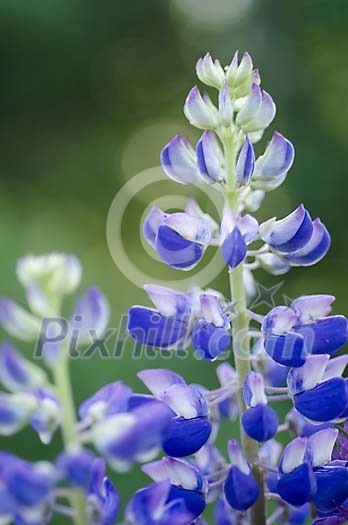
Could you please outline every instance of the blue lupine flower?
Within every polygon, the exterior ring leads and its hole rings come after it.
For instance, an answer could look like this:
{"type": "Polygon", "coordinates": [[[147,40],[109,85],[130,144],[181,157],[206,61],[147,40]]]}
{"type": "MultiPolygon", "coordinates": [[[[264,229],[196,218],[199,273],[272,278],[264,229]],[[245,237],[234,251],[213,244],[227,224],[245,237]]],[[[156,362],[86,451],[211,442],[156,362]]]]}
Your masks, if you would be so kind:
{"type": "Polygon", "coordinates": [[[166,457],[161,460],[146,464],[141,469],[156,482],[166,481],[170,481],[171,485],[171,489],[167,498],[167,502],[174,500],[181,499],[184,501],[188,511],[196,518],[202,514],[206,506],[205,497],[207,490],[207,484],[205,479],[193,464],[185,460],[166,457]]]}
{"type": "Polygon", "coordinates": [[[248,136],[246,136],[244,143],[239,154],[238,160],[236,166],[236,179],[240,185],[244,185],[248,184],[253,174],[255,165],[255,155],[253,147],[248,136]]]}
{"type": "Polygon", "coordinates": [[[132,307],[129,312],[128,331],[135,340],[144,345],[157,348],[174,348],[187,346],[191,339],[194,347],[199,356],[211,360],[215,359],[230,346],[230,336],[228,330],[230,325],[228,317],[224,310],[227,310],[227,304],[217,292],[204,293],[197,289],[184,293],[175,291],[165,287],[148,285],[145,288],[149,296],[156,305],[158,310],[137,306],[132,307]]]}
{"type": "Polygon", "coordinates": [[[83,488],[87,488],[91,478],[93,465],[96,458],[95,454],[87,448],[82,448],[75,451],[67,452],[63,452],[56,458],[56,465],[58,469],[67,481],[74,486],[83,488]]]}
{"type": "Polygon", "coordinates": [[[257,159],[254,172],[251,183],[253,188],[255,188],[267,191],[275,189],[283,183],[294,161],[294,146],[284,136],[277,132],[275,132],[265,151],[265,153],[257,159]]]}
{"type": "Polygon", "coordinates": [[[219,143],[216,135],[211,131],[205,131],[198,142],[196,149],[198,166],[201,176],[205,182],[212,184],[218,182],[222,182],[224,179],[224,158],[220,143],[219,143]]]}
{"type": "Polygon", "coordinates": [[[234,510],[244,511],[251,507],[258,499],[260,492],[257,482],[253,475],[252,469],[245,459],[237,441],[229,441],[228,446],[228,450],[231,462],[231,468],[224,484],[224,491],[227,502],[234,510]]]}
{"type": "Polygon", "coordinates": [[[307,358],[306,362],[302,367],[291,370],[288,377],[288,386],[290,394],[294,397],[294,407],[304,416],[311,420],[321,422],[332,421],[344,414],[348,404],[347,380],[341,377],[348,362],[348,356],[343,356],[330,360],[330,355],[314,355],[307,358]]]}
{"type": "Polygon", "coordinates": [[[306,455],[308,443],[307,438],[297,438],[286,446],[281,458],[279,468],[281,476],[277,485],[277,491],[282,498],[291,505],[300,506],[311,500],[317,489],[316,481],[311,464],[306,459],[306,455]]]}
{"type": "Polygon", "coordinates": [[[206,248],[210,243],[212,232],[210,228],[210,224],[201,217],[187,212],[179,212],[171,214],[167,214],[158,209],[155,205],[150,211],[143,225],[143,232],[146,239],[155,250],[163,262],[176,269],[188,270],[194,267],[202,257],[206,248]]]}
{"type": "Polygon", "coordinates": [[[134,462],[141,462],[145,456],[148,460],[156,455],[169,431],[174,414],[165,403],[145,397],[141,400],[139,395],[135,406],[131,406],[131,399],[128,412],[119,413],[109,416],[94,424],[91,429],[92,435],[92,439],[96,447],[100,452],[108,461],[113,468],[118,471],[128,471],[134,462]]]}
{"type": "Polygon", "coordinates": [[[163,481],[151,485],[136,492],[127,506],[125,513],[126,522],[132,525],[187,525],[191,523],[194,518],[193,514],[188,511],[184,500],[181,498],[169,500],[172,484],[168,481],[163,481]]]}
{"type": "Polygon", "coordinates": [[[202,97],[197,86],[195,86],[190,91],[185,101],[184,112],[186,117],[192,125],[198,128],[206,130],[207,129],[215,129],[219,123],[219,114],[217,108],[215,107],[206,93],[202,97]]]}
{"type": "Polygon", "coordinates": [[[14,391],[27,390],[41,386],[46,382],[46,377],[44,371],[40,368],[32,363],[21,355],[10,343],[5,343],[0,346],[0,382],[7,390],[14,391]]]}
{"type": "Polygon", "coordinates": [[[176,182],[183,184],[195,184],[200,181],[200,177],[197,165],[197,158],[195,152],[190,143],[189,140],[178,135],[177,135],[162,149],[160,158],[162,166],[167,176],[176,182]]]}
{"type": "Polygon", "coordinates": [[[302,366],[305,362],[307,356],[311,354],[334,354],[345,344],[348,338],[347,329],[347,319],[340,315],[325,317],[331,310],[330,304],[335,299],[331,296],[321,295],[311,295],[301,297],[292,302],[289,307],[275,307],[265,317],[262,324],[262,330],[265,335],[264,346],[267,353],[276,361],[281,364],[294,367],[302,366]]]}
{"type": "Polygon", "coordinates": [[[170,425],[166,432],[161,446],[167,455],[175,457],[181,457],[188,456],[198,451],[208,440],[212,430],[211,424],[208,418],[208,405],[200,389],[193,385],[187,385],[179,375],[167,370],[158,369],[154,370],[144,370],[138,374],[139,377],[156,398],[165,403],[173,411],[170,425]]]}
{"type": "Polygon", "coordinates": [[[338,433],[337,429],[330,428],[319,431],[308,438],[303,437],[299,437],[295,439],[287,445],[282,455],[279,465],[280,478],[277,485],[277,491],[283,499],[293,506],[300,506],[313,499],[319,498],[321,492],[319,488],[317,472],[319,472],[319,478],[322,470],[327,468],[326,466],[330,461],[333,449],[338,433]]]}
{"type": "Polygon", "coordinates": [[[113,525],[119,511],[120,503],[118,494],[115,488],[109,479],[105,475],[105,462],[101,459],[96,459],[93,464],[87,495],[86,505],[89,522],[90,525],[113,525]]]}
{"type": "Polygon", "coordinates": [[[253,439],[260,442],[264,442],[269,440],[276,434],[278,427],[278,417],[275,411],[267,405],[267,398],[264,391],[263,375],[255,372],[250,372],[246,377],[243,386],[243,394],[245,402],[248,408],[242,415],[242,423],[244,431],[253,439]]]}
{"type": "Polygon", "coordinates": [[[260,236],[269,246],[277,252],[288,254],[289,253],[295,252],[305,246],[311,238],[313,231],[312,219],[302,204],[296,210],[286,217],[277,221],[275,218],[271,219],[260,225],[260,236]]]}
{"type": "Polygon", "coordinates": [[[245,258],[247,254],[247,245],[256,239],[258,232],[258,221],[250,215],[238,216],[231,210],[226,210],[223,217],[221,228],[221,232],[222,242],[221,246],[222,256],[225,262],[232,268],[234,268],[240,264],[245,258]]]}

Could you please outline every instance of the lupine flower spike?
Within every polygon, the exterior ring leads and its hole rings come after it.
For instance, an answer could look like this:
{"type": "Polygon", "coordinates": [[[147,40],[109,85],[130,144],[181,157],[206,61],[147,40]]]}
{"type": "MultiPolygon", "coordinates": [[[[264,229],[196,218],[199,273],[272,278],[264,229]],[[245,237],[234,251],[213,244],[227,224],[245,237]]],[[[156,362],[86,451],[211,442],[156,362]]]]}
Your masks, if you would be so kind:
{"type": "Polygon", "coordinates": [[[327,294],[302,295],[261,315],[256,309],[254,271],[259,268],[277,277],[296,267],[306,267],[317,263],[327,254],[332,240],[323,222],[303,204],[260,223],[254,215],[267,195],[285,182],[296,158],[292,142],[278,131],[266,131],[276,117],[276,106],[270,94],[261,87],[261,78],[248,52],[239,57],[237,51],[226,68],[208,53],[197,61],[197,77],[211,92],[196,86],[189,91],[184,106],[184,116],[200,132],[196,144],[178,135],[166,138],[159,160],[169,179],[184,185],[208,184],[211,192],[220,192],[223,201],[217,222],[191,197],[183,209],[172,212],[153,205],[142,225],[143,237],[164,264],[175,270],[189,272],[204,261],[207,251],[217,250],[229,274],[230,292],[199,288],[194,282],[183,291],[156,284],[145,284],[149,304],[131,306],[128,315],[128,332],[138,345],[169,353],[188,351],[216,371],[217,383],[212,389],[164,367],[139,370],[134,390],[117,377],[90,393],[76,411],[69,382],[68,357],[76,358],[87,343],[101,339],[109,324],[110,306],[102,291],[92,286],[78,295],[66,321],[61,316],[65,298],[76,292],[81,280],[82,267],[76,256],[63,254],[29,255],[17,262],[17,277],[24,290],[26,307],[9,298],[0,298],[0,324],[9,337],[28,345],[36,344],[36,357],[44,360],[46,367],[19,352],[15,343],[3,341],[0,346],[0,436],[12,436],[27,426],[38,446],[48,445],[58,432],[62,432],[62,447],[54,461],[29,462],[5,451],[0,452],[0,524],[46,525],[52,522],[84,525],[207,525],[207,515],[213,515],[214,525],[306,525],[338,525],[348,522],[348,384],[345,375],[348,357],[343,350],[348,338],[347,317],[331,311],[335,297],[327,294]],[[122,487],[122,474],[139,467],[150,479],[145,487],[137,487],[121,505],[118,489],[122,487]],[[226,455],[217,448],[226,434],[228,438],[226,455]],[[233,439],[239,424],[240,440],[233,439]],[[265,144],[255,147],[265,137],[265,144]],[[284,401],[282,410],[275,410],[284,401]]]}

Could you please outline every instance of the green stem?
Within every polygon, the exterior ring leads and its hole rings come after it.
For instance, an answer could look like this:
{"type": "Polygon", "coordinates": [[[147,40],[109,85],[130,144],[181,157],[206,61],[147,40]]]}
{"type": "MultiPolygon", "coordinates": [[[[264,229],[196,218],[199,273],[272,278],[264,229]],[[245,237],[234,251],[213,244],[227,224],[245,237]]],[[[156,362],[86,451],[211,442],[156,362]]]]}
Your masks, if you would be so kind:
{"type": "MultiPolygon", "coordinates": [[[[64,447],[66,451],[76,450],[81,446],[78,437],[76,430],[76,423],[75,408],[70,380],[68,354],[63,348],[62,353],[58,362],[57,362],[53,372],[56,391],[62,405],[62,420],[61,425],[64,447]]],[[[83,494],[79,491],[75,491],[70,494],[70,499],[73,511],[73,520],[75,525],[87,525],[87,519],[85,509],[85,499],[83,494]]]]}
{"type": "MultiPolygon", "coordinates": [[[[242,385],[245,378],[251,369],[250,362],[250,340],[247,336],[250,324],[250,320],[246,312],[246,294],[243,276],[243,265],[241,264],[234,269],[230,269],[229,273],[231,297],[232,301],[236,303],[235,310],[236,315],[232,322],[233,328],[233,349],[235,365],[240,385],[242,385]]],[[[257,467],[258,455],[258,444],[245,434],[240,420],[241,444],[245,455],[248,461],[252,466],[255,478],[258,482],[260,490],[260,497],[249,512],[250,525],[266,525],[263,472],[257,467]]],[[[228,207],[238,213],[238,208],[239,204],[235,181],[235,169],[237,153],[238,149],[232,138],[223,140],[227,176],[226,203],[228,207]]],[[[241,413],[245,411],[246,407],[241,393],[239,394],[241,413]]]]}

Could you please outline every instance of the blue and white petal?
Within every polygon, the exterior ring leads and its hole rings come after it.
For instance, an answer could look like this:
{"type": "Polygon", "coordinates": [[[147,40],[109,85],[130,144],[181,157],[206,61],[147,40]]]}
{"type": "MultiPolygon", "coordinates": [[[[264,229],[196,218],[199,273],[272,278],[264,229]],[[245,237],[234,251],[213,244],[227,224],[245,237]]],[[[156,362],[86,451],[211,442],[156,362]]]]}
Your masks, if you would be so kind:
{"type": "Polygon", "coordinates": [[[178,374],[170,370],[164,369],[149,369],[141,371],[137,374],[139,378],[156,398],[161,399],[168,389],[174,385],[180,385],[185,386],[186,384],[182,377],[178,374]]]}
{"type": "Polygon", "coordinates": [[[271,253],[265,253],[257,256],[257,260],[260,264],[263,269],[269,273],[276,276],[285,274],[290,270],[291,266],[282,260],[278,255],[271,253]]]}
{"type": "Polygon", "coordinates": [[[157,206],[153,205],[144,221],[142,228],[143,234],[147,242],[155,249],[155,243],[158,230],[163,221],[165,215],[163,211],[157,206]]]}
{"type": "Polygon", "coordinates": [[[213,324],[217,327],[223,327],[228,326],[228,322],[220,304],[219,297],[211,293],[202,293],[200,296],[200,300],[201,310],[203,314],[205,321],[213,324]]]}
{"type": "Polygon", "coordinates": [[[196,148],[198,167],[202,178],[209,183],[221,182],[224,177],[224,156],[221,147],[215,134],[210,131],[205,131],[198,142],[196,148]]]}
{"type": "Polygon", "coordinates": [[[245,403],[249,407],[254,407],[261,403],[262,404],[267,404],[267,398],[265,394],[264,387],[264,383],[262,374],[255,372],[249,372],[244,381],[243,386],[243,395],[245,403]]]}
{"type": "Polygon", "coordinates": [[[289,473],[299,466],[305,461],[308,444],[307,438],[303,437],[298,437],[291,441],[285,448],[282,454],[279,465],[279,471],[281,474],[285,474],[289,473]]]}
{"type": "Polygon", "coordinates": [[[162,394],[161,399],[163,401],[179,416],[189,419],[208,415],[208,406],[204,396],[200,390],[197,387],[178,384],[175,384],[170,387],[162,394]]]}
{"type": "Polygon", "coordinates": [[[266,334],[264,341],[264,347],[267,353],[273,360],[282,365],[293,367],[301,367],[305,362],[308,355],[303,335],[292,332],[289,332],[282,335],[266,334]]]}
{"type": "Polygon", "coordinates": [[[192,294],[182,292],[163,286],[152,284],[144,285],[144,289],[151,300],[161,314],[167,317],[174,316],[180,318],[189,318],[193,308],[193,301],[192,294]]]}
{"type": "Polygon", "coordinates": [[[303,247],[292,253],[282,255],[286,261],[293,266],[310,266],[315,264],[321,260],[327,253],[330,247],[331,243],[330,235],[324,224],[317,218],[313,222],[313,231],[312,235],[308,241],[303,247]]]}
{"type": "Polygon", "coordinates": [[[247,135],[239,155],[236,166],[236,179],[240,185],[244,185],[248,184],[252,176],[254,171],[255,161],[255,155],[253,147],[250,141],[247,135]]]}
{"type": "Polygon", "coordinates": [[[279,306],[272,309],[264,318],[262,324],[262,331],[265,333],[271,333],[279,335],[291,330],[297,320],[297,314],[290,308],[283,306],[279,306]]]}
{"type": "Polygon", "coordinates": [[[273,189],[283,182],[294,161],[294,148],[290,141],[289,141],[279,133],[275,132],[263,155],[258,158],[255,165],[255,169],[252,181],[253,187],[266,190],[273,189]]]}
{"type": "Polygon", "coordinates": [[[238,227],[236,226],[233,231],[229,234],[227,236],[224,240],[221,247],[222,258],[230,268],[234,269],[244,260],[247,254],[247,246],[245,241],[238,227]]]}
{"type": "Polygon", "coordinates": [[[331,295],[306,295],[298,298],[293,301],[290,306],[296,313],[298,317],[298,324],[307,324],[312,323],[316,321],[321,318],[325,317],[332,311],[331,305],[334,301],[335,297],[331,295]]]}
{"type": "Polygon", "coordinates": [[[176,135],[163,149],[160,156],[161,164],[167,176],[176,182],[184,184],[195,184],[199,182],[199,174],[197,166],[197,160],[195,152],[187,138],[176,135]]]}
{"type": "Polygon", "coordinates": [[[231,440],[228,444],[228,450],[232,465],[224,485],[224,491],[227,502],[234,510],[244,511],[251,507],[257,500],[259,496],[259,488],[251,469],[244,457],[237,442],[231,440]]]}
{"type": "Polygon", "coordinates": [[[129,400],[132,393],[131,389],[121,381],[117,381],[106,385],[100,389],[92,396],[82,403],[79,408],[79,415],[81,419],[87,419],[91,421],[96,421],[102,419],[107,416],[127,411],[129,400]]]}
{"type": "Polygon", "coordinates": [[[205,480],[198,470],[192,463],[187,460],[169,457],[165,457],[160,460],[152,462],[142,466],[142,470],[156,482],[167,480],[171,482],[173,485],[177,485],[188,490],[194,490],[203,491],[205,484],[205,480]]]}
{"type": "Polygon", "coordinates": [[[279,252],[283,252],[287,254],[303,248],[310,240],[313,232],[313,225],[309,214],[302,204],[296,210],[286,217],[280,220],[271,219],[260,225],[260,235],[262,239],[274,249],[279,252]]]}
{"type": "Polygon", "coordinates": [[[258,111],[261,106],[262,100],[262,93],[260,87],[254,83],[251,88],[251,92],[250,93],[243,105],[239,111],[236,118],[236,123],[241,126],[246,126],[254,118],[258,111]]]}
{"type": "Polygon", "coordinates": [[[327,354],[322,354],[320,355],[312,355],[308,356],[304,365],[300,367],[291,369],[288,375],[287,382],[289,393],[293,396],[299,393],[313,388],[321,382],[323,378],[327,365],[331,357],[327,354]]]}
{"type": "Polygon", "coordinates": [[[314,468],[319,467],[325,465],[331,461],[332,454],[338,435],[338,429],[334,428],[328,428],[319,431],[310,436],[308,440],[308,448],[307,452],[311,463],[314,468]]]}
{"type": "Polygon", "coordinates": [[[270,125],[274,118],[276,113],[276,107],[274,103],[272,98],[266,91],[262,90],[262,96],[261,103],[256,113],[251,120],[247,124],[243,126],[245,131],[249,133],[254,133],[263,130],[270,125]]]}

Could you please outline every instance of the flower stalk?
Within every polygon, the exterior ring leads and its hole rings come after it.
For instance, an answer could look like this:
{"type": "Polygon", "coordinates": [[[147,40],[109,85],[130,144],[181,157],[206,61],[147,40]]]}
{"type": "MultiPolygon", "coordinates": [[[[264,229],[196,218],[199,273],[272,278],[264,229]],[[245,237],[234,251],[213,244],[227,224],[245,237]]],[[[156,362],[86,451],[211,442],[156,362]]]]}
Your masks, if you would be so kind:
{"type": "MultiPolygon", "coordinates": [[[[251,370],[250,361],[250,339],[247,335],[249,330],[250,318],[247,313],[246,292],[244,287],[243,270],[243,265],[240,265],[233,269],[229,267],[229,276],[231,299],[235,305],[235,311],[236,315],[232,322],[233,350],[235,365],[240,385],[242,385],[246,377],[251,370]]],[[[252,439],[245,433],[240,418],[240,425],[241,443],[245,456],[253,468],[254,476],[258,483],[260,490],[260,495],[254,506],[249,511],[250,525],[266,525],[263,472],[257,467],[258,457],[258,449],[257,442],[252,439]]],[[[234,140],[232,138],[223,140],[226,171],[226,206],[237,213],[239,207],[238,194],[236,190],[235,175],[235,170],[237,150],[234,140]]],[[[246,408],[241,391],[239,395],[240,411],[242,415],[246,408]]]]}

